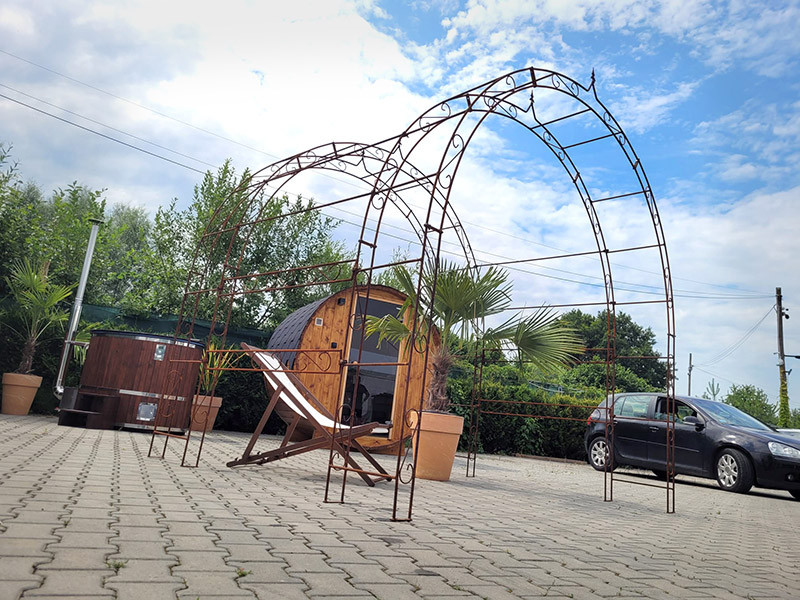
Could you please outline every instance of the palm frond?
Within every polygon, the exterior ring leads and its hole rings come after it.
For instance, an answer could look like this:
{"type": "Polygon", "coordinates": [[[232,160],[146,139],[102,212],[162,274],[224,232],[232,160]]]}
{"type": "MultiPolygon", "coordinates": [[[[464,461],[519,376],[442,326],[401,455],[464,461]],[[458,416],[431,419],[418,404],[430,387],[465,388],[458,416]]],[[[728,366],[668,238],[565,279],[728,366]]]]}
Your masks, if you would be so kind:
{"type": "Polygon", "coordinates": [[[401,319],[392,315],[386,315],[380,318],[369,315],[366,318],[365,331],[368,337],[378,332],[378,344],[385,340],[395,344],[399,344],[407,340],[411,335],[411,331],[404,323],[401,319]]]}
{"type": "Polygon", "coordinates": [[[513,348],[519,350],[520,354],[535,366],[545,371],[551,371],[573,362],[585,350],[582,340],[570,329],[562,325],[558,320],[558,314],[550,309],[541,309],[526,318],[511,319],[502,325],[487,332],[485,337],[494,347],[498,347],[504,342],[513,348]]]}

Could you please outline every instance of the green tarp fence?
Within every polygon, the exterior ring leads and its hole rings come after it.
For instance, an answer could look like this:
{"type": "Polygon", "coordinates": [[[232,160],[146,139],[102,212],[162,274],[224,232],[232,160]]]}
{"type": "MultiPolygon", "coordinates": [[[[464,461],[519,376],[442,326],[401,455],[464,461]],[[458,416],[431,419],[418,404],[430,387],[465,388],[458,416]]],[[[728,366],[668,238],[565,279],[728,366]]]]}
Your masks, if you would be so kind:
{"type": "MultiPolygon", "coordinates": [[[[103,323],[103,328],[145,332],[166,335],[174,335],[179,318],[175,315],[156,315],[136,316],[123,314],[122,310],[113,307],[84,304],[82,309],[81,320],[85,323],[103,323]]],[[[226,339],[226,344],[238,346],[240,342],[245,342],[258,347],[265,347],[270,337],[272,332],[246,328],[229,328],[226,339]]],[[[191,336],[196,339],[205,340],[209,335],[211,322],[197,319],[191,336]]],[[[216,324],[215,332],[218,336],[222,331],[222,324],[216,324]]]]}

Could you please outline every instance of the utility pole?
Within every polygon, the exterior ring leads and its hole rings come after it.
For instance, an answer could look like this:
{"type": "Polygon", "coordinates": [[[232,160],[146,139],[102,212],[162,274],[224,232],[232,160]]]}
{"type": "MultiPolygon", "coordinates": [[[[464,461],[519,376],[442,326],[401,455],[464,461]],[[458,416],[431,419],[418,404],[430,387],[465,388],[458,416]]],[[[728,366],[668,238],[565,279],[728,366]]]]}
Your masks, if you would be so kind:
{"type": "Polygon", "coordinates": [[[778,340],[778,361],[780,379],[779,398],[779,412],[778,425],[786,428],[789,424],[790,414],[788,394],[788,387],[786,377],[785,358],[783,328],[783,318],[789,319],[788,311],[783,309],[781,288],[777,286],[776,291],[777,330],[778,340]]]}
{"type": "Polygon", "coordinates": [[[687,395],[691,397],[691,380],[693,367],[692,362],[692,353],[689,353],[688,376],[688,390],[687,395]]]}

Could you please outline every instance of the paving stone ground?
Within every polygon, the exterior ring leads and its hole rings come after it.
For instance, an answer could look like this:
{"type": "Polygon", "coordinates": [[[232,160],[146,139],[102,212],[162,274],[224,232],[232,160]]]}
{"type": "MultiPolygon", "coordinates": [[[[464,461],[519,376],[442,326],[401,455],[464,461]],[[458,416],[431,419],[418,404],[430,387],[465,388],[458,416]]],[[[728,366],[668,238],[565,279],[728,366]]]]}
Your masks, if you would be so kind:
{"type": "MultiPolygon", "coordinates": [[[[709,481],[686,479],[676,487],[676,514],[666,514],[664,489],[616,483],[613,502],[603,502],[603,475],[585,465],[496,456],[479,456],[476,478],[465,478],[463,457],[458,459],[451,482],[416,481],[413,522],[391,521],[393,483],[381,483],[371,490],[356,478],[349,480],[344,504],[322,502],[328,451],[319,451],[263,466],[228,469],[225,462],[242,454],[247,435],[215,431],[206,438],[199,469],[180,467],[183,444],[172,440],[163,459],[146,457],[151,436],[141,432],[88,430],[58,426],[53,418],[1,416],[0,421],[0,600],[23,598],[85,599],[356,598],[412,599],[429,598],[633,598],[800,599],[800,535],[800,504],[784,492],[724,493],[709,481]]],[[[278,443],[266,435],[260,444],[267,448],[278,443]]],[[[655,483],[644,473],[630,476],[655,483]]]]}

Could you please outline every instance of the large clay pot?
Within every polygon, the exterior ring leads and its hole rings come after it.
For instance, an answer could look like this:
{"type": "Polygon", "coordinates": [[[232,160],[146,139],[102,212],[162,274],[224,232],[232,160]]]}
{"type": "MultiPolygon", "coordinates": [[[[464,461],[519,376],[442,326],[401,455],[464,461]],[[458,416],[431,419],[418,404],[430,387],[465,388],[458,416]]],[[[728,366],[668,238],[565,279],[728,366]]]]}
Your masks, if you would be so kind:
{"type": "Polygon", "coordinates": [[[21,374],[17,373],[4,373],[2,380],[3,389],[2,402],[2,414],[14,415],[27,415],[29,411],[35,396],[42,382],[42,377],[34,375],[21,374]]]}
{"type": "Polygon", "coordinates": [[[217,396],[195,395],[191,412],[192,416],[191,423],[191,431],[203,431],[203,425],[205,421],[205,429],[206,433],[212,430],[216,418],[222,402],[222,398],[217,396]],[[208,415],[207,421],[206,414],[208,415]]]}
{"type": "MultiPolygon", "coordinates": [[[[416,447],[416,432],[412,433],[412,443],[415,444],[414,452],[415,476],[422,479],[441,481],[449,480],[460,436],[463,430],[463,417],[449,413],[422,411],[419,440],[419,448],[416,447]]],[[[417,412],[412,412],[410,419],[412,428],[416,428],[417,412]]]]}

